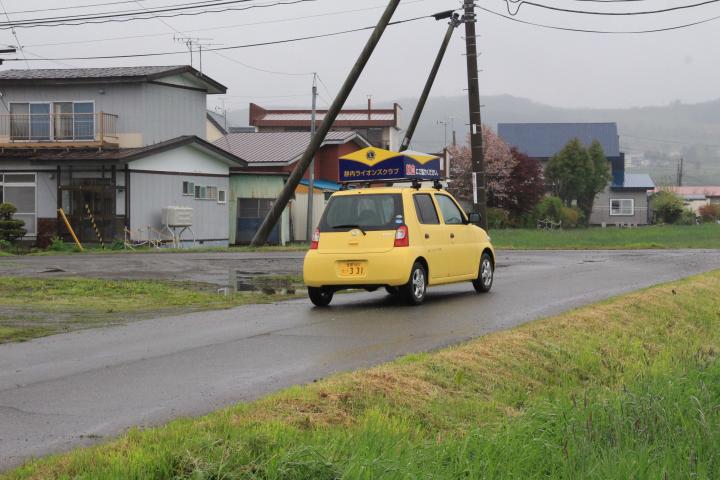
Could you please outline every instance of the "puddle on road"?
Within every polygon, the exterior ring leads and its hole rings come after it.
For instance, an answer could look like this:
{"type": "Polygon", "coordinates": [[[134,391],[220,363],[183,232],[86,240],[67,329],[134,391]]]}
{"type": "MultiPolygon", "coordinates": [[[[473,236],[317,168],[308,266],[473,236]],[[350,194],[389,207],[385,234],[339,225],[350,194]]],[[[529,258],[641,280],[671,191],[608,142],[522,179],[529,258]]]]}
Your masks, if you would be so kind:
{"type": "Polygon", "coordinates": [[[306,288],[302,283],[302,278],[298,275],[267,275],[261,272],[238,270],[230,270],[229,275],[228,286],[218,289],[218,293],[222,295],[239,294],[252,294],[261,293],[267,295],[278,295],[283,296],[294,295],[305,292],[306,288]]]}

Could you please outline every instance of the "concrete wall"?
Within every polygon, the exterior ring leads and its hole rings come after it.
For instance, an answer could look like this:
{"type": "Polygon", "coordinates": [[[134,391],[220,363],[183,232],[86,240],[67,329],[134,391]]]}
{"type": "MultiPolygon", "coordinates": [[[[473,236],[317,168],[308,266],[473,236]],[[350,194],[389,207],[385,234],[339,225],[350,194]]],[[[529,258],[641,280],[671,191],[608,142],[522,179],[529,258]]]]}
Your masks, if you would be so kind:
{"type": "MultiPolygon", "coordinates": [[[[229,215],[229,237],[231,243],[235,243],[236,239],[237,217],[238,198],[277,198],[284,186],[284,177],[280,175],[242,174],[233,174],[230,178],[230,185],[228,197],[229,215]]],[[[289,209],[286,209],[281,218],[281,243],[284,244],[290,241],[290,218],[289,209]]]]}
{"type": "Polygon", "coordinates": [[[649,215],[648,208],[649,202],[648,193],[645,191],[612,191],[608,188],[596,197],[593,207],[593,211],[590,220],[590,225],[600,225],[604,223],[609,226],[613,226],[618,224],[647,225],[649,222],[649,215]],[[611,199],[634,199],[634,215],[630,216],[622,216],[610,215],[610,203],[611,199]]]}

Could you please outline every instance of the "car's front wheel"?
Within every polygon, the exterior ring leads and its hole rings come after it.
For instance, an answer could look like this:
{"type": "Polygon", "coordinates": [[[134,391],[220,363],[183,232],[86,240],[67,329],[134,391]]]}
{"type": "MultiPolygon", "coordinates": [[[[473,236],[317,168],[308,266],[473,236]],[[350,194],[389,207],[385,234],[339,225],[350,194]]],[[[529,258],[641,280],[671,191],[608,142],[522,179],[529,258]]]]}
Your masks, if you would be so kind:
{"type": "Polygon", "coordinates": [[[311,302],[315,305],[319,307],[327,307],[331,302],[333,298],[334,293],[332,290],[325,288],[312,287],[308,287],[308,292],[311,302]]]}
{"type": "Polygon", "coordinates": [[[412,305],[418,305],[424,302],[427,289],[427,273],[423,264],[417,261],[412,267],[408,283],[401,287],[401,290],[407,302],[412,305]]]}
{"type": "Polygon", "coordinates": [[[473,280],[473,286],[478,293],[486,293],[490,291],[492,287],[494,278],[494,264],[491,256],[486,252],[482,254],[477,279],[473,280]]]}

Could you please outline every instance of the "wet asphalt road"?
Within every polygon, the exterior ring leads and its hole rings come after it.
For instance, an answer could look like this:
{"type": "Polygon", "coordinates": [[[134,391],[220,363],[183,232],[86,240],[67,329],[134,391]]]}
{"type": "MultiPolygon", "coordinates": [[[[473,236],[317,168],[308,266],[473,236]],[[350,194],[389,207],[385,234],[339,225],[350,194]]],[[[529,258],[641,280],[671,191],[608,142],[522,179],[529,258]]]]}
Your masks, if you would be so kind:
{"type": "MultiPolygon", "coordinates": [[[[380,292],[338,295],[330,309],[315,309],[305,300],[185,315],[49,337],[22,344],[0,345],[0,469],[8,468],[29,457],[61,451],[116,435],[133,425],[155,425],[179,416],[197,415],[294,384],[302,384],[335,372],[370,366],[410,352],[434,349],[643,287],[720,267],[719,251],[644,251],[640,252],[501,252],[494,291],[487,295],[476,295],[469,283],[431,289],[426,305],[416,308],[405,307],[380,292]]],[[[298,266],[302,255],[285,254],[280,257],[293,260],[298,266]]]]}

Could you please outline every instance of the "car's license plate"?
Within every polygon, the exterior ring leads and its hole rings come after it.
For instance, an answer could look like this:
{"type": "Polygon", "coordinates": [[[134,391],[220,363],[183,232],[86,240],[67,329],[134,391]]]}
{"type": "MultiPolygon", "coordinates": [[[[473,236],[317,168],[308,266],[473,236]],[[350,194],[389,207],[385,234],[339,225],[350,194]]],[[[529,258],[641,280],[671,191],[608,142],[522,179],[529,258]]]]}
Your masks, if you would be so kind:
{"type": "Polygon", "coordinates": [[[361,277],[365,275],[366,271],[366,265],[362,262],[345,262],[340,265],[340,275],[348,277],[361,277]]]}

